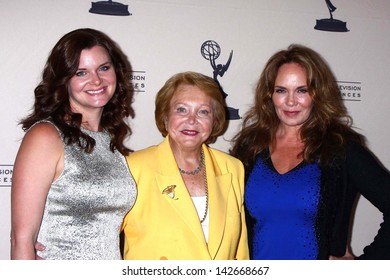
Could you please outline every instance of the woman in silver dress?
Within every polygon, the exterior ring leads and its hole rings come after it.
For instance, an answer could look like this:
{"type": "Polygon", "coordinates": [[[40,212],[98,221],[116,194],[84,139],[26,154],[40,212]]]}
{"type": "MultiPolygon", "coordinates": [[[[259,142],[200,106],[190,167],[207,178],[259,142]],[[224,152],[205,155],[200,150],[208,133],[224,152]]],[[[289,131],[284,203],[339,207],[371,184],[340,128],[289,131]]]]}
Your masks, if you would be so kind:
{"type": "Polygon", "coordinates": [[[11,259],[36,259],[36,252],[34,246],[36,242],[44,244],[46,249],[37,253],[40,258],[49,259],[120,259],[119,240],[119,232],[123,218],[133,205],[136,197],[136,186],[123,157],[132,151],[123,145],[125,138],[131,135],[131,130],[125,122],[125,117],[135,117],[131,105],[133,98],[133,90],[128,78],[131,71],[130,64],[118,45],[102,32],[91,29],[77,29],[63,36],[52,49],[45,66],[41,81],[35,90],[35,102],[32,113],[20,122],[26,132],[15,161],[11,194],[12,223],[11,238],[11,259]]]}

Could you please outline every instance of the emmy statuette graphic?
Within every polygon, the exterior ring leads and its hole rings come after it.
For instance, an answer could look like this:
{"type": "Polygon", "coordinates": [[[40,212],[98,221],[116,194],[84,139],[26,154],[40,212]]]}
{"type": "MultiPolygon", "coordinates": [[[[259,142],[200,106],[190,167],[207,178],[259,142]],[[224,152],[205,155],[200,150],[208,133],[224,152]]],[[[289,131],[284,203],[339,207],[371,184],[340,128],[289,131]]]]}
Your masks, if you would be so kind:
{"type": "MultiPolygon", "coordinates": [[[[228,96],[222,87],[218,80],[218,76],[222,78],[224,74],[228,69],[232,59],[233,51],[231,51],[228,60],[225,64],[216,64],[216,60],[220,55],[221,49],[218,43],[212,40],[208,40],[203,43],[201,47],[201,53],[203,57],[207,60],[209,60],[211,65],[213,69],[213,78],[217,83],[222,93],[224,100],[228,96]]],[[[241,118],[239,115],[238,110],[227,106],[226,111],[227,114],[226,118],[230,120],[235,120],[241,118]]]]}
{"type": "Polygon", "coordinates": [[[330,14],[330,18],[328,19],[322,19],[316,20],[316,24],[314,28],[314,29],[318,30],[336,32],[345,32],[349,31],[346,26],[346,22],[339,20],[333,18],[333,13],[336,9],[336,7],[332,4],[330,0],[325,0],[327,6],[330,14]]]}
{"type": "Polygon", "coordinates": [[[121,16],[127,16],[131,15],[128,10],[128,6],[118,2],[114,2],[110,0],[109,1],[105,1],[91,2],[91,7],[89,11],[91,13],[106,15],[121,16]]]}

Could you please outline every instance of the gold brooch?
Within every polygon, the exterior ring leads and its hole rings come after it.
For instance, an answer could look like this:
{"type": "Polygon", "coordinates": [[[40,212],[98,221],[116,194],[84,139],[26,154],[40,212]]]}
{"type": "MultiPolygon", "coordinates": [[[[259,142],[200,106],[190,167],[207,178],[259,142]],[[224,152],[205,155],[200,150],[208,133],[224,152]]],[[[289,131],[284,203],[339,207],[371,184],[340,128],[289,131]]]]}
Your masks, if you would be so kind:
{"type": "Polygon", "coordinates": [[[175,197],[175,191],[176,185],[171,185],[167,187],[162,191],[162,194],[166,194],[167,195],[172,199],[176,198],[175,197]]]}

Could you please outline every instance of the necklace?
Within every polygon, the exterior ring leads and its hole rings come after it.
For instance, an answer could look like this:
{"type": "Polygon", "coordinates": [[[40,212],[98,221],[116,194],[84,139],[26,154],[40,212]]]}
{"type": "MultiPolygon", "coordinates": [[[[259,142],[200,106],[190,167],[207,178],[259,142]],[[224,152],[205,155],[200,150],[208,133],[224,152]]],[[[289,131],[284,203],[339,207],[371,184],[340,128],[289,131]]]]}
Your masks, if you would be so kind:
{"type": "Polygon", "coordinates": [[[200,165],[195,170],[191,171],[187,171],[183,170],[179,167],[178,166],[179,171],[183,174],[192,175],[194,175],[200,172],[200,171],[204,165],[204,155],[203,150],[201,150],[200,161],[200,165]]]}
{"type": "MultiPolygon", "coordinates": [[[[206,197],[206,201],[205,212],[203,217],[200,222],[201,223],[203,223],[205,220],[207,216],[208,210],[208,186],[207,179],[206,168],[204,168],[204,181],[206,197]]],[[[202,162],[202,163],[204,166],[204,162],[202,162]]],[[[203,160],[204,161],[204,157],[203,160]]]]}
{"type": "Polygon", "coordinates": [[[192,171],[188,171],[182,170],[179,166],[179,170],[182,174],[193,175],[194,175],[200,172],[204,166],[203,174],[204,180],[204,185],[206,197],[206,201],[205,212],[202,219],[201,218],[200,223],[203,223],[205,220],[207,216],[208,210],[208,187],[206,169],[204,159],[204,154],[202,149],[201,151],[200,160],[200,164],[198,168],[192,171]]]}

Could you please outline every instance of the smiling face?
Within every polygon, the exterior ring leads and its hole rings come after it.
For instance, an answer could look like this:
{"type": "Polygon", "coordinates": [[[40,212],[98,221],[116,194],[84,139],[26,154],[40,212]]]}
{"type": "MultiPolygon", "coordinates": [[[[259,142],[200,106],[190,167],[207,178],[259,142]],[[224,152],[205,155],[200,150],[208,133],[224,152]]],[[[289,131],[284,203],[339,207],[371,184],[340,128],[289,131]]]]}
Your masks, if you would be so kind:
{"type": "Polygon", "coordinates": [[[71,109],[82,114],[89,111],[98,111],[102,112],[104,106],[107,104],[114,94],[116,87],[116,77],[115,70],[108,53],[104,47],[96,46],[89,49],[82,50],[78,69],[74,76],[69,80],[69,94],[71,109]]]}
{"type": "Polygon", "coordinates": [[[306,122],[310,115],[313,107],[313,101],[308,91],[306,72],[298,63],[289,63],[281,66],[279,69],[276,77],[274,91],[272,95],[272,99],[276,113],[281,122],[281,126],[300,128],[304,122],[306,122]]]}
{"type": "Polygon", "coordinates": [[[177,89],[170,102],[170,109],[165,124],[171,141],[170,142],[172,149],[185,150],[194,150],[199,149],[204,142],[208,139],[211,133],[214,119],[212,99],[197,87],[192,85],[180,85],[177,89]]]}

